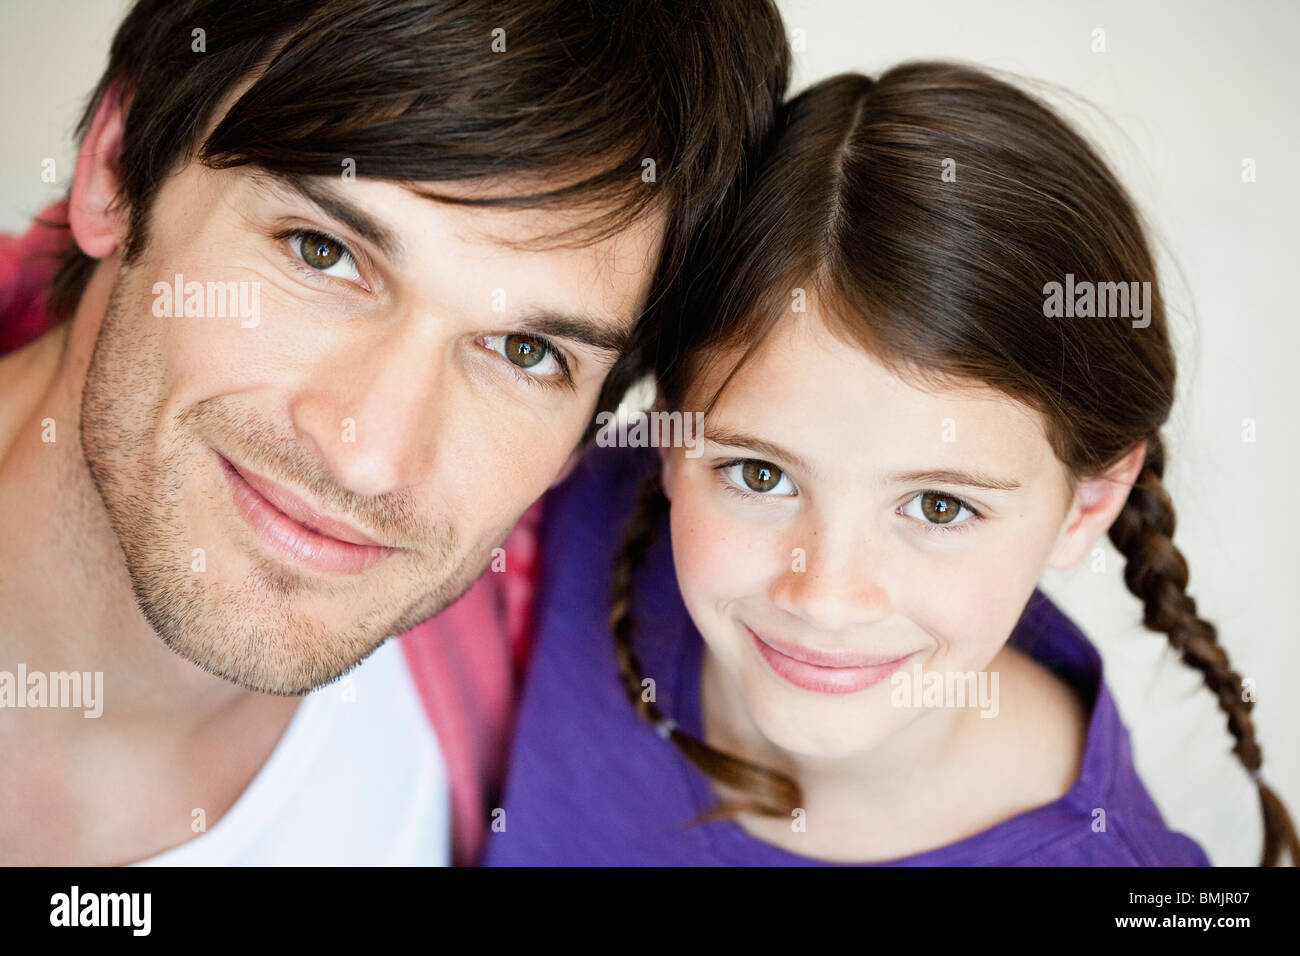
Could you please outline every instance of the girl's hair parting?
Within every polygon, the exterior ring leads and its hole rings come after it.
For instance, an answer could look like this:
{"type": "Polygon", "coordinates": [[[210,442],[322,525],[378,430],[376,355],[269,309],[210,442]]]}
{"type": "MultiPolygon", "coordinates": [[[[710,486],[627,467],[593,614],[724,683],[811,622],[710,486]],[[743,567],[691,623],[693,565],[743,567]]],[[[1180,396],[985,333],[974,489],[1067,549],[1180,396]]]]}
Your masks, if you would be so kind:
{"type": "MultiPolygon", "coordinates": [[[[1277,865],[1283,847],[1300,863],[1300,841],[1282,800],[1260,778],[1262,756],[1241,679],[1187,590],[1188,564],[1172,540],[1176,513],[1163,482],[1165,452],[1160,433],[1174,402],[1176,368],[1154,262],[1135,205],[1092,147],[1045,103],[980,69],[940,62],[910,62],[889,70],[878,79],[841,73],[810,88],[784,105],[771,150],[751,182],[744,204],[723,235],[705,235],[689,257],[697,264],[663,321],[633,345],[642,372],[655,375],[663,402],[679,409],[703,369],[723,355],[742,355],[703,407],[710,410],[730,378],[790,308],[794,290],[816,298],[833,333],[863,348],[896,372],[927,383],[985,383],[1042,414],[1054,452],[1075,480],[1101,474],[1145,441],[1145,462],[1108,536],[1125,559],[1124,582],[1143,604],[1145,627],[1164,634],[1185,663],[1200,671],[1227,717],[1236,755],[1257,783],[1265,830],[1261,865],[1277,865]],[[1100,289],[1122,318],[1054,318],[1044,309],[1047,283],[1070,281],[1100,289]],[[1150,289],[1141,321],[1129,321],[1140,309],[1125,293],[1150,289]]],[[[665,720],[654,703],[642,699],[630,604],[634,576],[668,507],[655,473],[643,485],[612,575],[610,623],[623,682],[633,705],[726,795],[705,819],[747,812],[785,816],[801,802],[798,785],[785,775],[721,752],[665,720]]]]}

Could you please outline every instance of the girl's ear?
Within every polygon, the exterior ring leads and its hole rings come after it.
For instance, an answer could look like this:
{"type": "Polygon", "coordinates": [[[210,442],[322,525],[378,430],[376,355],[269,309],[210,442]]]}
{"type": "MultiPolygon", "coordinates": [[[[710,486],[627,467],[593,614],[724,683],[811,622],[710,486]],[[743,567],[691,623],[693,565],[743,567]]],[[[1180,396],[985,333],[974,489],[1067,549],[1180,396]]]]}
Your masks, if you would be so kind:
{"type": "Polygon", "coordinates": [[[126,234],[127,218],[125,210],[112,206],[121,186],[120,165],[125,106],[121,101],[122,81],[118,80],[108,88],[97,107],[91,126],[79,149],[70,196],[68,215],[70,227],[78,247],[88,256],[100,260],[120,249],[126,234]]]}
{"type": "Polygon", "coordinates": [[[682,449],[660,446],[655,447],[660,460],[660,484],[665,498],[671,502],[673,495],[673,490],[678,472],[677,465],[682,449]]]}
{"type": "Polygon", "coordinates": [[[1113,523],[1127,500],[1130,491],[1144,464],[1147,444],[1143,441],[1127,454],[1123,459],[1102,475],[1081,480],[1077,485],[1070,506],[1047,563],[1051,567],[1064,571],[1077,565],[1113,523]]]}
{"type": "MultiPolygon", "coordinates": [[[[655,449],[660,461],[660,485],[665,498],[671,502],[675,483],[678,472],[677,464],[682,450],[655,443],[655,449]]],[[[662,394],[657,393],[650,412],[668,412],[662,394]]]]}

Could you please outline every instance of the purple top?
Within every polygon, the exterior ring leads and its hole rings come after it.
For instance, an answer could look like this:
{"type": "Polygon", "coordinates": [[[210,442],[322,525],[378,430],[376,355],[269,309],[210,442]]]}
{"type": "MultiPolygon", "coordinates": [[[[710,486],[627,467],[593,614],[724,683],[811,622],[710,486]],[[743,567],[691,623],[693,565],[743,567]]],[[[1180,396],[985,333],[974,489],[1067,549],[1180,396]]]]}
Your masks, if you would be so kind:
{"type": "MultiPolygon", "coordinates": [[[[504,829],[489,834],[484,865],[838,865],[798,855],[753,838],[732,820],[688,826],[684,823],[716,803],[707,778],[634,712],[619,681],[606,615],[611,563],[640,478],[653,461],[650,452],[595,448],[545,501],[535,616],[534,649],[513,739],[504,799],[504,829]]],[[[1065,678],[1091,707],[1081,773],[1066,795],[951,844],[903,858],[863,865],[987,866],[1000,865],[1209,866],[1208,857],[1194,840],[1168,829],[1133,767],[1128,736],[1102,677],[1101,658],[1082,633],[1036,589],[1010,641],[1065,678]],[[1105,832],[1093,832],[1093,808],[1105,809],[1105,832]]],[[[633,598],[635,648],[646,675],[655,678],[659,709],[692,735],[700,736],[699,679],[703,642],[679,598],[665,521],[637,578],[633,598]]]]}

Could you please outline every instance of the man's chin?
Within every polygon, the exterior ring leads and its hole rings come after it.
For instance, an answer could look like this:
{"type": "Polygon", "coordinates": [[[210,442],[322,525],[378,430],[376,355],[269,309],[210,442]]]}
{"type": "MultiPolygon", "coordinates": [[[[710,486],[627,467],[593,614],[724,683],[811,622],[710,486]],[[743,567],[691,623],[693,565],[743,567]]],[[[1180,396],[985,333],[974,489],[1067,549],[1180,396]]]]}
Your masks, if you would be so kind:
{"type": "Polygon", "coordinates": [[[323,594],[301,587],[301,579],[280,580],[264,565],[255,565],[237,582],[157,568],[129,567],[138,605],[151,627],[169,649],[202,670],[247,690],[279,695],[300,695],[336,681],[359,664],[390,637],[403,633],[450,606],[474,584],[493,549],[487,547],[482,563],[471,557],[449,571],[436,589],[394,612],[392,600],[358,609],[356,595],[323,594]]]}
{"type": "Polygon", "coordinates": [[[184,625],[170,612],[159,613],[142,603],[147,621],[169,649],[200,669],[247,690],[279,695],[300,695],[337,680],[372,653],[392,632],[328,631],[321,625],[281,615],[270,621],[255,613],[232,609],[223,614],[192,617],[184,625]]]}

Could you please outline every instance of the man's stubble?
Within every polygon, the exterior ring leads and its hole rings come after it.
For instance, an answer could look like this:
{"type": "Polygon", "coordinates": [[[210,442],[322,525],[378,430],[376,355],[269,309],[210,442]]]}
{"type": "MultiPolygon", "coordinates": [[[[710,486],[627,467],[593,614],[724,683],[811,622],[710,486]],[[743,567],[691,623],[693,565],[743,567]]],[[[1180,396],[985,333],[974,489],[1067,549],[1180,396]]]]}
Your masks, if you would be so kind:
{"type": "MultiPolygon", "coordinates": [[[[214,409],[193,406],[173,419],[165,433],[159,433],[167,387],[160,337],[149,335],[148,322],[216,321],[220,320],[155,318],[143,283],[138,293],[130,288],[137,269],[124,264],[115,280],[90,360],[81,402],[80,439],[86,465],[120,547],[138,607],[152,629],[171,650],[202,669],[245,688],[274,694],[300,694],[337,679],[374,651],[388,637],[407,630],[451,604],[470,587],[510,529],[503,529],[455,564],[456,534],[444,524],[430,529],[435,544],[388,578],[404,582],[403,593],[412,595],[398,612],[348,587],[297,575],[241,543],[238,549],[251,564],[235,588],[193,568],[193,551],[201,545],[191,539],[182,518],[184,463],[198,462],[203,451],[179,425],[205,417],[230,422],[214,409]],[[294,609],[293,599],[309,594],[328,594],[345,601],[347,625],[330,627],[294,609]]],[[[231,507],[224,501],[208,501],[213,508],[231,507]]]]}

